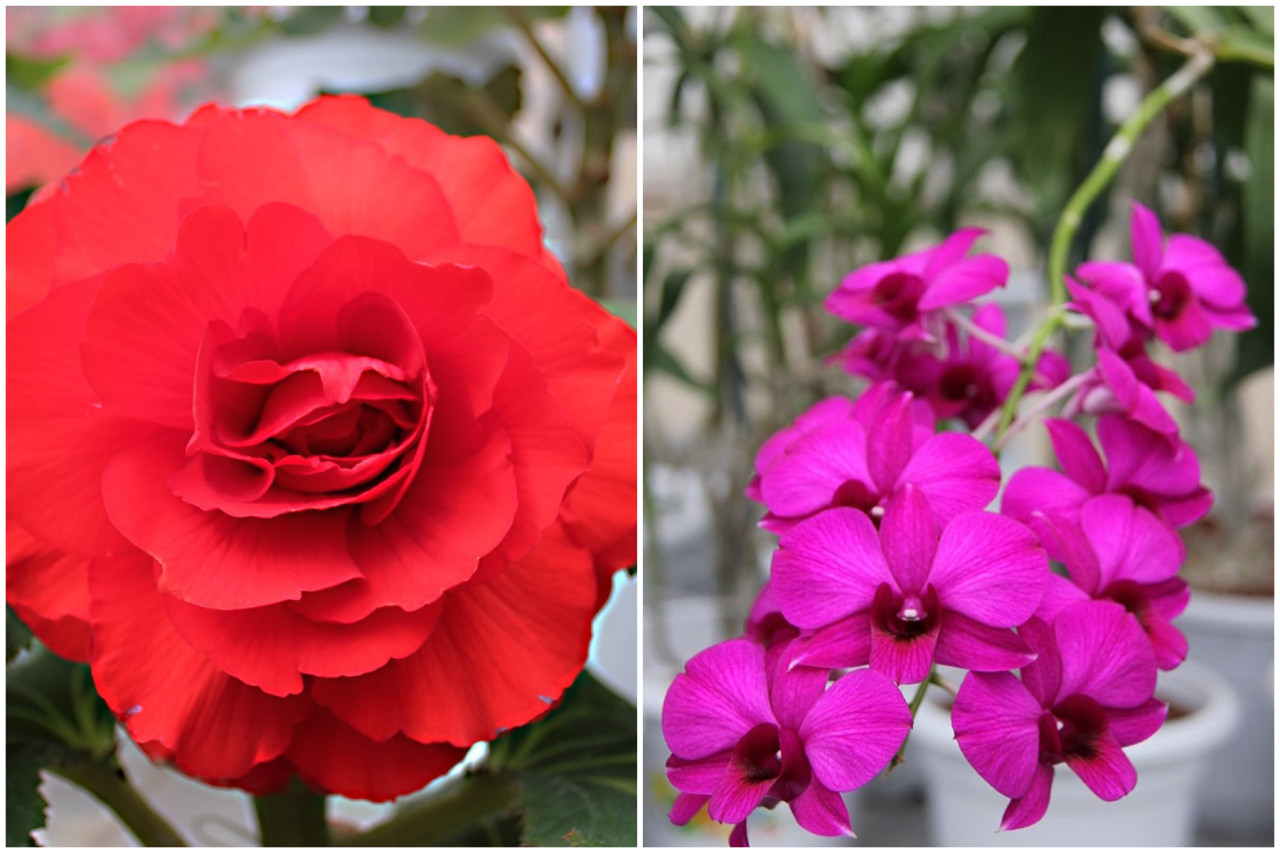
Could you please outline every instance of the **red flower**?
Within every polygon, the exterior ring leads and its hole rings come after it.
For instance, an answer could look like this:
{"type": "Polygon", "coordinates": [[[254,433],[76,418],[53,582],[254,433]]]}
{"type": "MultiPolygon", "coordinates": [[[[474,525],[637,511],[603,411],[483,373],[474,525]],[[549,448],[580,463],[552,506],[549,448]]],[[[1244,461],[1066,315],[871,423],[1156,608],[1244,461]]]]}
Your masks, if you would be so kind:
{"type": "Polygon", "coordinates": [[[288,117],[269,110],[201,109],[186,123],[136,122],[95,148],[72,176],[8,225],[10,602],[54,651],[90,662],[100,693],[148,752],[208,781],[265,793],[296,773],[317,790],[385,800],[415,790],[456,763],[469,745],[536,718],[582,669],[602,579],[635,559],[635,334],[575,290],[543,246],[532,194],[491,140],[453,138],[429,125],[375,110],[358,98],[325,98],[288,117]]]}

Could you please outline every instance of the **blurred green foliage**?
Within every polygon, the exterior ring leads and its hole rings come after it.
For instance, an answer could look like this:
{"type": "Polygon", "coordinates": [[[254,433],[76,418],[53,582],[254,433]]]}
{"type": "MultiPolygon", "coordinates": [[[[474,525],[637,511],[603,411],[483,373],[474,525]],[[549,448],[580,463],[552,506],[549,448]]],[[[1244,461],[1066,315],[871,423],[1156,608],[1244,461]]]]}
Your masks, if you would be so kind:
{"type": "MultiPolygon", "coordinates": [[[[1116,9],[1097,7],[1007,7],[914,13],[898,34],[833,59],[814,48],[813,31],[847,15],[875,16],[876,10],[721,9],[697,17],[678,7],[647,7],[646,36],[664,44],[649,57],[675,74],[663,121],[668,128],[696,135],[709,179],[709,194],[645,224],[645,367],[706,393],[713,402],[712,422],[749,420],[741,404],[749,386],[773,391],[769,430],[822,392],[807,366],[836,349],[847,332],[822,314],[819,303],[848,269],[899,254],[908,238],[944,235],[975,215],[999,216],[1015,224],[1043,252],[1067,198],[1097,161],[1115,126],[1103,111],[1107,87],[1121,75],[1132,75],[1146,89],[1170,75],[1183,59],[1164,45],[1192,35],[1213,39],[1219,65],[1194,95],[1212,104],[1209,117],[1177,103],[1154,133],[1166,159],[1131,175],[1119,191],[1154,205],[1169,227],[1205,236],[1246,276],[1260,328],[1241,338],[1237,378],[1272,362],[1273,84],[1269,67],[1274,12],[1265,8],[1116,9]],[[698,278],[711,280],[715,291],[714,373],[700,377],[669,348],[663,331],[698,278]],[[982,191],[980,177],[996,166],[1012,175],[1017,192],[997,197],[982,191]],[[765,344],[764,374],[747,372],[739,349],[757,341],[765,344]],[[1172,181],[1188,190],[1176,209],[1160,209],[1158,185],[1172,181]],[[923,153],[923,167],[906,170],[908,149],[923,153]],[[787,316],[798,317],[800,333],[785,332],[787,316]],[[1248,178],[1229,170],[1244,157],[1248,178]]],[[[1084,259],[1111,203],[1106,195],[1089,210],[1070,265],[1084,259]]]]}

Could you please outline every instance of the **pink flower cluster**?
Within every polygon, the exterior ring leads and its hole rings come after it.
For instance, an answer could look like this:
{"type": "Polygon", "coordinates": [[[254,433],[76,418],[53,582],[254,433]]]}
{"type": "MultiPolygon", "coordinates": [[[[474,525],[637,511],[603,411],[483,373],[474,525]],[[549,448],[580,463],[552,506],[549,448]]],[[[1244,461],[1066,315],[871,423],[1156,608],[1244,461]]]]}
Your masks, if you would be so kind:
{"type": "Polygon", "coordinates": [[[964,229],[933,248],[853,271],[827,300],[828,311],[864,328],[839,357],[846,370],[873,380],[858,399],[826,398],[762,445],[747,495],[767,508],[760,525],[780,536],[768,580],[746,625],[745,636],[707,649],[692,659],[667,694],[663,716],[670,781],[680,792],[670,819],[683,825],[705,805],[712,820],[733,824],[731,845],[747,844],[746,819],[756,807],[788,802],[799,824],[817,835],[853,834],[840,794],[866,783],[901,751],[914,720],[899,685],[936,683],[935,664],[968,670],[953,703],[952,724],[961,750],[979,775],[1010,801],[1001,829],[1034,825],[1047,810],[1055,767],[1066,763],[1102,800],[1117,800],[1134,788],[1137,774],[1123,750],[1157,731],[1167,709],[1154,695],[1157,669],[1173,669],[1187,656],[1186,640],[1171,621],[1187,606],[1189,588],[1176,575],[1186,553],[1176,530],[1206,514],[1213,497],[1200,483],[1199,462],[1156,392],[1190,400],[1193,391],[1178,375],[1149,358],[1146,345],[1156,337],[1178,351],[1203,344],[1215,328],[1242,330],[1257,322],[1244,304],[1244,284],[1210,245],[1178,234],[1165,244],[1153,213],[1133,205],[1133,263],[1089,262],[1067,278],[1068,309],[1094,321],[1096,362],[1074,376],[1064,356],[1047,350],[1035,363],[1027,390],[1046,392],[1041,405],[1064,399],[1063,417],[1045,420],[1061,470],[1027,467],[1008,478],[998,513],[988,509],[1001,489],[1001,469],[982,440],[1014,388],[1026,357],[1004,338],[1004,318],[996,304],[970,304],[1005,283],[1008,266],[993,255],[966,256],[981,232],[964,229]],[[1073,417],[1095,416],[1098,447],[1073,417]]]}

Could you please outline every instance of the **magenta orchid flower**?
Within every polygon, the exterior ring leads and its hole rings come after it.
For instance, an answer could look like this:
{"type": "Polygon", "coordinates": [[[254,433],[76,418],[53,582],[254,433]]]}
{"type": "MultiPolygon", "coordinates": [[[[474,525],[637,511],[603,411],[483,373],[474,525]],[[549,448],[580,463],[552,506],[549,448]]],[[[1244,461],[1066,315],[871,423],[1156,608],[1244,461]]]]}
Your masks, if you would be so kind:
{"type": "Polygon", "coordinates": [[[991,451],[967,434],[933,432],[933,422],[925,406],[922,423],[921,403],[906,392],[884,390],[894,386],[876,385],[855,405],[834,398],[820,403],[798,418],[794,426],[767,441],[757,457],[757,475],[746,494],[764,503],[768,510],[760,525],[781,534],[803,520],[832,507],[852,507],[867,513],[878,522],[888,501],[908,485],[917,487],[943,522],[960,513],[984,508],[999,490],[1000,469],[991,451]],[[869,397],[880,405],[858,407],[869,397]]]}
{"type": "MultiPolygon", "coordinates": [[[[1098,363],[1064,409],[1063,416],[1070,417],[1082,412],[1089,414],[1120,413],[1156,432],[1176,438],[1179,426],[1156,396],[1156,390],[1191,391],[1179,378],[1177,384],[1168,382],[1167,369],[1157,368],[1157,372],[1147,374],[1146,379],[1163,384],[1156,387],[1140,378],[1134,364],[1112,350],[1100,349],[1096,351],[1098,363]]],[[[1140,356],[1145,362],[1137,362],[1138,367],[1156,366],[1141,352],[1140,356]]]]}
{"type": "Polygon", "coordinates": [[[1098,797],[1114,802],[1134,788],[1137,773],[1122,748],[1145,740],[1161,726],[1168,708],[1153,697],[1156,680],[1156,663],[1151,647],[1136,619],[1119,605],[1108,601],[1087,601],[1063,609],[1051,624],[1032,617],[1018,632],[1039,657],[1021,670],[1021,681],[1009,672],[967,674],[953,706],[952,723],[961,752],[981,777],[1011,801],[1002,818],[1001,830],[1013,830],[1037,823],[1047,811],[1055,765],[1065,762],[1098,797]]]}
{"type": "MultiPolygon", "coordinates": [[[[891,374],[901,385],[926,399],[939,419],[955,418],[961,420],[972,430],[1004,403],[1015,384],[1021,369],[1020,361],[975,334],[961,338],[959,326],[948,320],[945,324],[945,355],[939,357],[931,346],[907,344],[893,363],[891,374]]],[[[1057,386],[1071,374],[1070,364],[1062,354],[1047,349],[1041,356],[1028,390],[1040,390],[1057,386]]],[[[995,338],[1006,338],[1006,320],[999,304],[989,303],[975,308],[971,320],[973,325],[995,338]]]]}
{"type": "Polygon", "coordinates": [[[1185,546],[1174,530],[1124,495],[1107,494],[1087,500],[1081,508],[1079,525],[1061,524],[1056,532],[1070,580],[1053,574],[1036,615],[1050,622],[1063,609],[1077,602],[1093,599],[1115,600],[1135,616],[1150,641],[1159,669],[1175,669],[1187,656],[1187,640],[1170,622],[1186,608],[1190,594],[1187,582],[1175,576],[1185,557],[1185,546]]]}
{"type": "Polygon", "coordinates": [[[788,801],[799,825],[821,836],[853,835],[847,808],[839,793],[860,787],[885,767],[900,747],[912,725],[912,715],[898,689],[881,674],[867,669],[848,673],[827,688],[829,670],[800,667],[789,670],[784,660],[770,671],[763,646],[746,639],[735,639],[712,647],[693,657],[665,695],[661,726],[672,755],[667,764],[668,779],[680,792],[669,817],[677,826],[688,822],[705,803],[711,819],[736,825],[730,839],[732,846],[747,846],[746,819],[755,808],[788,801]]]}
{"type": "Polygon", "coordinates": [[[1078,524],[1080,508],[1089,497],[1111,493],[1123,494],[1174,528],[1188,525],[1203,516],[1213,504],[1212,492],[1200,485],[1200,468],[1194,449],[1179,438],[1162,434],[1122,415],[1108,414],[1098,418],[1097,433],[1107,461],[1106,465],[1083,428],[1062,418],[1045,420],[1062,472],[1040,467],[1025,467],[1012,476],[1002,498],[1002,512],[1029,525],[1039,534],[1051,558],[1061,561],[1063,551],[1054,534],[1055,525],[1078,524]]]}
{"type": "MultiPolygon", "coordinates": [[[[1174,234],[1165,243],[1159,221],[1151,210],[1134,202],[1130,222],[1133,264],[1110,261],[1086,262],[1077,269],[1077,275],[1139,326],[1152,332],[1177,352],[1204,345],[1216,327],[1242,332],[1258,324],[1256,318],[1245,303],[1246,283],[1211,244],[1190,235],[1174,234]]],[[[1072,292],[1080,302],[1080,293],[1072,292]]]]}
{"type": "Polygon", "coordinates": [[[930,312],[969,301],[1005,284],[1008,276],[1008,263],[992,254],[964,257],[983,231],[976,228],[965,228],[954,233],[940,244],[905,256],[864,266],[848,274],[825,302],[826,309],[836,316],[853,323],[895,333],[902,339],[925,339],[933,337],[925,328],[923,320],[930,312]]]}
{"type": "Polygon", "coordinates": [[[1048,561],[1032,530],[1006,517],[987,512],[960,513],[942,528],[921,490],[908,485],[890,500],[878,532],[867,514],[856,509],[839,508],[820,513],[784,534],[772,562],[773,593],[788,621],[810,632],[794,643],[793,664],[836,667],[870,665],[899,683],[916,683],[926,679],[934,662],[981,670],[1013,669],[1031,660],[1030,649],[1010,630],[1032,615],[1041,599],[1048,573],[1048,561]]]}
{"type": "Polygon", "coordinates": [[[772,580],[767,580],[758,594],[745,622],[744,629],[745,636],[763,646],[769,659],[770,668],[783,647],[800,635],[800,630],[785,619],[772,592],[772,580]]]}

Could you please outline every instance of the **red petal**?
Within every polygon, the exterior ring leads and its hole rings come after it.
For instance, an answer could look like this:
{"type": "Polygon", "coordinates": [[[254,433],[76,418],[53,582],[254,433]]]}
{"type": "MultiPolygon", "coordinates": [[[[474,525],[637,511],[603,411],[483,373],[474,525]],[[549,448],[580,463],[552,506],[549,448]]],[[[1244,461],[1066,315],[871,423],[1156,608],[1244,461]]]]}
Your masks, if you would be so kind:
{"type": "Polygon", "coordinates": [[[62,657],[78,661],[88,661],[90,636],[88,578],[89,560],[52,549],[38,542],[11,518],[7,520],[6,599],[21,619],[46,646],[62,657]]]}
{"type": "Polygon", "coordinates": [[[490,552],[511,528],[517,509],[516,482],[510,459],[511,445],[505,433],[496,430],[481,450],[451,465],[423,465],[395,512],[373,527],[354,520],[350,532],[350,548],[368,583],[365,600],[373,607],[391,604],[413,611],[475,575],[479,557],[490,552]]]}
{"type": "Polygon", "coordinates": [[[210,322],[219,319],[235,327],[248,307],[272,314],[297,275],[309,265],[329,238],[313,217],[288,205],[271,205],[257,211],[246,230],[234,213],[223,207],[204,207],[183,219],[171,261],[149,267],[131,264],[109,274],[95,303],[83,341],[85,373],[100,392],[108,409],[121,415],[190,430],[192,426],[192,390],[199,350],[210,322]]]}
{"type": "Polygon", "coordinates": [[[296,513],[272,519],[239,519],[217,512],[203,512],[173,494],[166,482],[185,462],[181,441],[174,440],[138,446],[116,456],[103,476],[103,492],[113,521],[132,542],[157,559],[163,567],[157,582],[162,590],[190,603],[217,609],[251,608],[299,598],[304,591],[324,589],[361,576],[345,544],[348,509],[296,513]]]}
{"type": "Polygon", "coordinates": [[[503,570],[509,561],[523,556],[534,546],[543,530],[555,521],[569,486],[589,467],[588,451],[571,429],[547,389],[547,383],[529,355],[517,346],[510,351],[507,368],[496,387],[492,415],[511,440],[511,454],[518,495],[517,510],[509,532],[499,547],[480,569],[484,576],[503,570]]]}
{"type": "Polygon", "coordinates": [[[402,118],[373,107],[361,97],[323,97],[301,109],[296,117],[364,139],[375,138],[385,151],[404,157],[411,165],[434,176],[453,210],[462,242],[496,245],[536,258],[542,255],[542,237],[534,195],[528,183],[512,168],[500,146],[491,139],[482,136],[463,138],[449,135],[422,120],[402,118]]]}
{"type": "Polygon", "coordinates": [[[397,157],[391,157],[376,143],[263,109],[249,109],[219,118],[208,125],[201,138],[198,167],[211,195],[246,217],[264,202],[284,201],[314,213],[333,235],[360,234],[392,242],[415,259],[460,241],[450,206],[435,179],[397,157]]]}
{"type": "Polygon", "coordinates": [[[150,427],[132,422],[103,417],[97,395],[85,380],[80,363],[79,344],[100,280],[87,279],[51,292],[46,299],[14,318],[8,323],[8,444],[8,505],[14,517],[35,537],[55,548],[83,555],[123,554],[131,546],[114,528],[103,505],[101,481],[104,467],[117,452],[154,434],[150,427]]]}
{"type": "Polygon", "coordinates": [[[429,606],[411,614],[397,608],[380,608],[363,620],[350,624],[309,621],[286,603],[242,610],[220,611],[197,607],[163,595],[165,611],[177,632],[221,670],[276,697],[303,692],[303,674],[330,677],[362,675],[383,666],[390,660],[404,657],[419,649],[439,620],[440,606],[429,606]]]}
{"type": "Polygon", "coordinates": [[[55,240],[55,217],[53,204],[49,202],[31,203],[6,226],[6,317],[10,318],[42,299],[52,285],[52,271],[55,240]]]}
{"type": "Polygon", "coordinates": [[[607,318],[599,327],[602,343],[610,351],[627,357],[627,366],[615,393],[605,422],[598,435],[590,469],[576,483],[565,501],[561,515],[574,541],[593,551],[600,588],[599,604],[603,605],[609,594],[612,575],[616,570],[635,564],[637,557],[637,392],[636,334],[620,320],[607,318]]]}
{"type": "Polygon", "coordinates": [[[571,545],[562,530],[557,526],[546,533],[535,550],[504,573],[484,583],[472,584],[447,594],[444,613],[431,639],[416,654],[367,675],[351,679],[317,680],[310,694],[336,715],[369,737],[384,739],[399,731],[423,743],[446,741],[460,746],[494,738],[502,730],[525,724],[545,711],[581,671],[586,656],[595,601],[595,582],[589,554],[571,545]]]}
{"type": "Polygon", "coordinates": [[[625,364],[624,356],[602,350],[597,325],[605,322],[603,309],[579,292],[569,287],[563,275],[552,274],[532,260],[501,249],[470,246],[442,253],[436,260],[473,265],[486,269],[494,282],[493,300],[486,313],[506,332],[533,356],[559,406],[581,440],[590,450],[606,415],[625,364]]]}
{"type": "Polygon", "coordinates": [[[418,790],[459,763],[466,754],[467,749],[446,744],[422,744],[399,735],[380,742],[367,738],[320,708],[316,713],[298,726],[287,756],[297,768],[299,774],[312,789],[357,799],[386,801],[418,790]]]}
{"type": "Polygon", "coordinates": [[[171,254],[180,219],[181,201],[199,195],[196,167],[196,146],[199,135],[191,130],[159,121],[139,121],[125,127],[109,140],[95,147],[49,202],[55,206],[57,250],[53,260],[54,285],[102,272],[126,262],[161,262],[171,254]]]}
{"type": "Polygon", "coordinates": [[[91,666],[98,691],[137,741],[157,741],[173,753],[177,768],[192,776],[226,780],[248,773],[254,766],[278,757],[290,744],[293,727],[313,706],[304,697],[274,698],[221,672],[177,634],[166,617],[155,584],[152,559],[139,555],[93,561],[89,582],[94,623],[91,666]]]}

